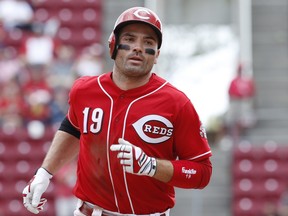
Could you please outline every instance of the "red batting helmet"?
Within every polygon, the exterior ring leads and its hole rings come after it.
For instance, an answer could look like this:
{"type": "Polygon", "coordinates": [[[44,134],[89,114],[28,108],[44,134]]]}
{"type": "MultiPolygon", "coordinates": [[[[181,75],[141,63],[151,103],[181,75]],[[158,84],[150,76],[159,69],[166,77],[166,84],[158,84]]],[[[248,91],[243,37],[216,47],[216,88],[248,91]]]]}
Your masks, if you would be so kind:
{"type": "Polygon", "coordinates": [[[154,12],[147,8],[143,7],[134,7],[129,9],[128,9],[121,14],[116,21],[114,27],[113,31],[110,36],[108,41],[110,50],[110,55],[112,59],[115,59],[117,51],[118,40],[118,36],[120,29],[129,24],[139,22],[145,23],[151,26],[154,31],[156,32],[158,39],[158,50],[161,46],[162,42],[162,24],[159,18],[154,12]]]}

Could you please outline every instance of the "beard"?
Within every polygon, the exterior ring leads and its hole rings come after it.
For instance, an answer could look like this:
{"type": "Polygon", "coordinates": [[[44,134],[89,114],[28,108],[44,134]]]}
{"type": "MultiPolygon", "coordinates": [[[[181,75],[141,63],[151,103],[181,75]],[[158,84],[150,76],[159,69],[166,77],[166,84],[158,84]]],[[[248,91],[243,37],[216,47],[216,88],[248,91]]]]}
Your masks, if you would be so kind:
{"type": "Polygon", "coordinates": [[[128,77],[134,77],[134,78],[146,76],[150,73],[153,67],[153,64],[148,64],[147,61],[137,62],[139,63],[134,63],[128,60],[124,61],[123,61],[119,64],[116,63],[116,64],[118,68],[122,73],[123,74],[128,77]]]}
{"type": "Polygon", "coordinates": [[[140,67],[141,66],[127,65],[127,63],[124,67],[123,73],[127,76],[134,77],[142,77],[150,73],[150,70],[142,66],[140,67]]]}

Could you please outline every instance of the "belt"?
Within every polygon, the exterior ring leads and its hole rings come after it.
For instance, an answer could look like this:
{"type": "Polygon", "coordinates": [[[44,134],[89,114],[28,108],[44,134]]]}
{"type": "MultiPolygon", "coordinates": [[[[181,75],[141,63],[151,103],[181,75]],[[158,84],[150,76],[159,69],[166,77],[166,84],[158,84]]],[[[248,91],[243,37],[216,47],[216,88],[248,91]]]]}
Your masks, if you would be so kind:
{"type": "MultiPolygon", "coordinates": [[[[82,205],[79,209],[79,211],[85,215],[88,216],[92,216],[93,210],[94,209],[89,206],[88,206],[84,201],[82,205]]],[[[102,214],[103,216],[103,213],[102,214]]]]}
{"type": "MultiPolygon", "coordinates": [[[[89,206],[89,205],[84,202],[83,202],[82,206],[79,208],[80,212],[87,216],[92,216],[93,210],[93,208],[89,206]]],[[[109,216],[112,214],[107,215],[109,214],[105,214],[105,212],[102,212],[101,216],[109,216]]],[[[162,213],[162,214],[159,215],[161,216],[166,216],[166,213],[162,213]]]]}

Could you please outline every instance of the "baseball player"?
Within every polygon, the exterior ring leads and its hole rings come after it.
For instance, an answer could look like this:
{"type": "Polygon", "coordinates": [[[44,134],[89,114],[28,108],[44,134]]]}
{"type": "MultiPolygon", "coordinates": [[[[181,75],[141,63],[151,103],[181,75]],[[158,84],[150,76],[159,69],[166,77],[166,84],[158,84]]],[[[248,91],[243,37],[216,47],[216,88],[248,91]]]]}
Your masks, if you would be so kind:
{"type": "Polygon", "coordinates": [[[24,206],[30,211],[36,214],[43,210],[46,199],[41,196],[46,190],[53,175],[65,164],[69,163],[74,157],[78,156],[77,179],[73,192],[79,200],[73,216],[121,216],[133,215],[168,216],[170,209],[175,205],[175,196],[174,187],[193,189],[202,189],[209,183],[212,167],[210,160],[211,152],[207,139],[205,131],[191,102],[186,95],[151,71],[158,58],[162,41],[162,23],[156,14],[148,8],[140,7],[133,7],[123,12],[117,20],[109,40],[110,55],[114,62],[113,71],[99,76],[82,77],[75,81],[69,95],[69,110],[54,138],[42,165],[23,191],[23,198],[24,206]]]}

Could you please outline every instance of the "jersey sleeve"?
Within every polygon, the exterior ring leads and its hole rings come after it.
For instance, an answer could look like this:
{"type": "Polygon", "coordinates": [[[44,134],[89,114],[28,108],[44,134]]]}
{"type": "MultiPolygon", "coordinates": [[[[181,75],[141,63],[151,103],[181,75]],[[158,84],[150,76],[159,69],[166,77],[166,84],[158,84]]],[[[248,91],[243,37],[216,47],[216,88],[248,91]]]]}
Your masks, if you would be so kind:
{"type": "Polygon", "coordinates": [[[67,112],[67,117],[72,125],[76,128],[79,129],[79,124],[76,113],[77,107],[77,102],[76,104],[77,98],[77,92],[79,89],[79,88],[83,83],[85,79],[85,77],[83,77],[76,80],[71,88],[69,95],[69,99],[68,101],[69,105],[68,114],[67,112]]]}
{"type": "Polygon", "coordinates": [[[193,160],[197,161],[202,160],[211,156],[211,150],[208,142],[206,133],[205,129],[200,120],[198,114],[190,100],[181,108],[178,114],[176,120],[176,127],[174,138],[174,143],[176,154],[179,159],[189,160],[193,160]]]}

